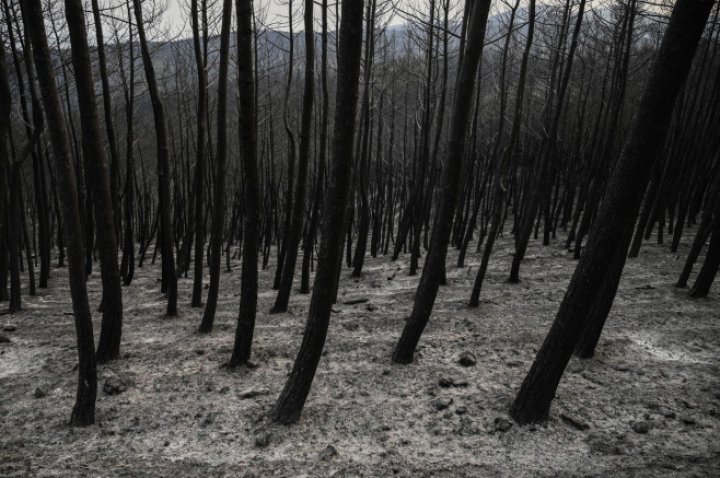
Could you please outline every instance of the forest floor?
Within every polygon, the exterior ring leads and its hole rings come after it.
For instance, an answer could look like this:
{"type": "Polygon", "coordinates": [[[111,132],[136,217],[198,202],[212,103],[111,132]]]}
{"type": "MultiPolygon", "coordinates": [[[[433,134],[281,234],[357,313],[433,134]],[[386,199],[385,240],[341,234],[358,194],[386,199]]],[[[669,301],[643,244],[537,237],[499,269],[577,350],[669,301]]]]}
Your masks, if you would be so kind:
{"type": "MultiPolygon", "coordinates": [[[[68,284],[63,271],[53,269],[50,288],[33,297],[23,296],[23,312],[0,316],[0,325],[12,342],[0,345],[0,476],[124,476],[128,477],[401,476],[415,477],[498,476],[720,476],[720,298],[717,283],[708,299],[692,300],[673,286],[683,264],[691,236],[675,255],[665,246],[645,244],[638,259],[630,259],[595,359],[571,361],[561,383],[547,424],[521,427],[508,422],[507,409],[552,321],[576,263],[558,242],[546,248],[532,242],[521,272],[521,284],[506,284],[513,245],[503,236],[492,259],[479,309],[466,307],[480,256],[471,253],[466,268],[448,267],[448,285],[441,288],[431,321],[421,340],[415,364],[393,365],[389,356],[410,310],[418,277],[407,276],[407,260],[367,259],[363,277],[355,281],[344,271],[323,357],[300,422],[290,428],[269,423],[265,417],[281,390],[301,340],[310,296],[292,295],[290,313],[268,315],[275,293],[270,287],[274,266],[261,272],[259,308],[252,359],[256,367],[231,370],[221,367],[230,357],[239,298],[239,262],[233,262],[233,273],[223,272],[216,327],[209,336],[196,334],[202,310],[190,308],[191,279],[180,280],[180,317],[163,318],[165,302],[159,291],[159,264],[138,268],[132,285],[124,289],[125,315],[121,361],[100,367],[96,426],[74,429],[67,425],[76,389],[76,351],[68,284]],[[127,389],[111,396],[102,390],[106,381],[124,383],[127,389]],[[469,351],[476,359],[475,365],[461,366],[457,358],[469,351]],[[356,298],[368,298],[364,304],[343,304],[356,298]]],[[[92,304],[100,302],[97,266],[89,284],[92,304]]],[[[94,317],[97,338],[100,313],[94,317]]]]}

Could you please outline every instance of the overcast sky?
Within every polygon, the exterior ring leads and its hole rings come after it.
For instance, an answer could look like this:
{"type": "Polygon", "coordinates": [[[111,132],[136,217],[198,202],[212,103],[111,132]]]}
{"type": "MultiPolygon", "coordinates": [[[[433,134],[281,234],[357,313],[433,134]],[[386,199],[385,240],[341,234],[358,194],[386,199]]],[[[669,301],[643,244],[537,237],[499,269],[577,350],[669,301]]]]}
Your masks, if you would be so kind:
{"type": "MultiPolygon", "coordinates": [[[[166,4],[167,8],[163,18],[163,25],[174,34],[183,35],[183,27],[185,30],[185,34],[189,36],[190,0],[154,0],[166,4]]],[[[287,30],[288,6],[287,0],[254,0],[255,12],[265,12],[266,18],[266,24],[274,28],[287,30]]],[[[302,18],[303,0],[293,0],[294,22],[296,31],[302,31],[302,18]]],[[[384,2],[386,11],[390,10],[393,4],[404,10],[411,10],[408,5],[423,5],[426,0],[394,0],[394,3],[384,2]]],[[[336,0],[327,0],[331,11],[328,17],[330,28],[334,28],[333,20],[336,0]]],[[[390,23],[396,24],[405,22],[407,20],[397,11],[390,23]]],[[[316,31],[320,29],[320,13],[318,5],[321,0],[316,0],[316,31]]],[[[459,5],[460,0],[451,0],[452,4],[459,5]]],[[[217,10],[222,0],[215,0],[217,10]]],[[[382,8],[379,1],[378,10],[382,8]]]]}

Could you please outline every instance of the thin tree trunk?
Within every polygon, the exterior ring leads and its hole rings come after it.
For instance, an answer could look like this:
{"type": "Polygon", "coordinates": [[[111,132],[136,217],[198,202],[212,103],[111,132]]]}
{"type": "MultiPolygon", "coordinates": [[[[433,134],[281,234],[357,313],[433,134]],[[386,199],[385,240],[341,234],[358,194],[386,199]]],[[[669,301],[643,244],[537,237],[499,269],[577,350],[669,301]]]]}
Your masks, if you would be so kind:
{"type": "Polygon", "coordinates": [[[443,170],[441,200],[432,234],[431,242],[415,297],[413,309],[393,353],[393,361],[399,363],[410,363],[422,333],[430,317],[443,273],[448,244],[451,232],[465,143],[467,126],[472,104],[467,98],[471,98],[475,86],[476,72],[483,52],[486,27],[491,2],[487,0],[477,0],[474,4],[472,13],[468,15],[469,22],[466,47],[455,90],[455,96],[443,170]]]}
{"type": "Polygon", "coordinates": [[[252,25],[253,9],[253,0],[237,0],[236,5],[237,14],[238,82],[240,113],[239,130],[244,186],[243,191],[244,209],[241,284],[239,313],[232,356],[228,365],[233,366],[246,364],[250,358],[253,338],[257,304],[259,239],[260,225],[260,212],[259,179],[257,157],[256,109],[255,98],[255,82],[252,59],[253,53],[253,29],[252,25]]]}
{"type": "Polygon", "coordinates": [[[6,60],[4,43],[0,41],[0,302],[9,299],[7,287],[8,275],[8,236],[9,226],[8,217],[10,212],[9,205],[9,190],[8,175],[10,168],[10,160],[8,156],[6,144],[11,125],[12,96],[5,65],[6,60]]]}
{"type": "Polygon", "coordinates": [[[92,182],[96,233],[101,265],[103,316],[97,353],[97,363],[103,363],[119,357],[122,328],[122,297],[120,275],[117,259],[117,249],[113,198],[111,197],[110,174],[102,142],[96,103],[92,70],[83,8],[81,0],[65,0],[65,11],[72,49],[72,58],[78,96],[82,133],[83,155],[85,162],[89,162],[89,169],[93,177],[92,182]]]}
{"type": "Polygon", "coordinates": [[[113,113],[110,89],[108,75],[101,15],[98,0],[92,0],[91,3],[96,36],[96,45],[98,57],[99,72],[101,81],[103,99],[106,136],[110,155],[110,162],[109,166],[110,174],[110,183],[112,204],[113,208],[113,215],[115,223],[116,245],[119,241],[120,227],[119,172],[120,167],[116,136],[112,118],[113,113]]]}
{"type": "Polygon", "coordinates": [[[282,233],[282,239],[278,238],[277,259],[277,266],[273,283],[273,289],[279,290],[287,248],[292,219],[292,207],[294,187],[295,171],[296,139],[290,121],[290,110],[289,103],[293,77],[294,65],[294,42],[293,19],[293,0],[288,0],[288,25],[289,51],[287,84],[285,85],[283,113],[283,121],[285,130],[288,137],[287,180],[287,185],[285,207],[285,215],[282,233]]]}
{"type": "Polygon", "coordinates": [[[314,195],[314,201],[312,213],[304,246],[302,274],[300,292],[304,294],[309,293],[310,287],[310,272],[320,216],[321,208],[323,201],[327,148],[329,105],[329,97],[327,77],[327,42],[328,33],[327,10],[327,0],[322,0],[321,65],[322,107],[321,131],[317,165],[317,174],[314,195]]]}
{"type": "Polygon", "coordinates": [[[216,155],[212,226],[210,242],[211,252],[209,290],[202,320],[199,329],[199,333],[207,333],[212,330],[218,297],[225,209],[225,187],[227,144],[227,83],[230,41],[230,32],[232,16],[232,0],[223,0],[221,33],[220,40],[220,58],[218,82],[217,109],[217,144],[216,155]]]}
{"type": "Polygon", "coordinates": [[[170,180],[168,160],[168,147],[165,114],[147,41],[144,26],[141,0],[132,0],[133,4],[144,69],[152,105],[156,135],[156,144],[160,224],[158,233],[162,258],[163,292],[167,292],[168,300],[166,316],[177,316],[177,279],[175,271],[175,263],[172,240],[172,232],[170,194],[170,180]]]}
{"type": "Polygon", "coordinates": [[[203,267],[203,255],[205,236],[203,206],[206,166],[206,121],[207,99],[207,75],[205,58],[201,49],[201,43],[198,4],[198,0],[191,0],[191,9],[194,51],[198,84],[197,129],[195,171],[193,195],[194,199],[194,216],[191,223],[194,227],[195,239],[193,282],[193,292],[191,302],[191,307],[202,307],[203,267]]]}
{"type": "MultiPolygon", "coordinates": [[[[121,265],[121,275],[125,286],[130,285],[134,276],[135,260],[135,233],[134,222],[136,189],[135,184],[134,127],[135,66],[135,57],[133,43],[133,34],[132,21],[128,23],[129,52],[129,80],[124,76],[123,55],[121,46],[116,45],[121,75],[123,82],[123,90],[125,102],[126,126],[126,156],[125,193],[125,227],[123,241],[123,251],[121,265]]],[[[132,17],[129,1],[126,5],[128,20],[132,17]]]]}
{"type": "Polygon", "coordinates": [[[293,281],[302,229],[308,166],[309,160],[313,109],[315,85],[314,81],[315,65],[315,42],[313,28],[313,1],[306,0],[304,13],[305,57],[305,74],[299,151],[294,196],[292,204],[292,215],[289,230],[285,234],[286,245],[281,277],[278,294],[270,313],[286,312],[288,305],[293,281]]]}
{"type": "Polygon", "coordinates": [[[324,208],[324,222],[317,269],[308,317],[302,343],[290,375],[271,413],[274,420],[288,424],[295,422],[299,419],[310,389],[324,347],[336,285],[338,280],[337,271],[341,262],[346,210],[350,189],[358,89],[362,43],[363,0],[346,0],[341,4],[342,10],[339,33],[337,86],[333,153],[334,157],[324,208]]]}
{"type": "Polygon", "coordinates": [[[720,266],[720,194],[715,202],[713,224],[712,231],[705,260],[693,286],[689,292],[689,296],[693,298],[706,298],[720,266]]]}
{"type": "Polygon", "coordinates": [[[528,26],[526,43],[521,62],[518,87],[515,102],[515,110],[509,143],[501,156],[495,187],[495,195],[493,205],[493,213],[489,230],[479,269],[475,279],[469,303],[469,307],[478,307],[480,294],[492,251],[502,223],[502,213],[505,203],[510,173],[519,138],[522,119],[522,111],[528,62],[534,37],[536,4],[535,0],[530,0],[528,26]]]}

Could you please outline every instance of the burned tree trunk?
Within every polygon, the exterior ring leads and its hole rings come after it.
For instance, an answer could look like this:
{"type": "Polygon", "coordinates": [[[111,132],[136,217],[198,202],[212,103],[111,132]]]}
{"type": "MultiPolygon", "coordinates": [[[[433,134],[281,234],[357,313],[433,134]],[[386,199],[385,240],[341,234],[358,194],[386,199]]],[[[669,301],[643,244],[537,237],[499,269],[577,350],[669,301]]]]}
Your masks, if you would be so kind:
{"type": "Polygon", "coordinates": [[[244,206],[242,259],[240,305],[233,352],[229,365],[235,366],[247,363],[250,357],[252,345],[257,305],[259,238],[260,228],[260,210],[259,179],[257,159],[255,87],[255,78],[253,70],[253,30],[252,26],[253,8],[253,0],[238,0],[236,4],[237,16],[238,82],[240,111],[238,128],[239,132],[244,184],[243,193],[244,206]]]}
{"type": "Polygon", "coordinates": [[[720,266],[720,195],[719,193],[715,202],[714,211],[713,225],[707,252],[705,260],[697,277],[695,283],[689,292],[689,296],[693,298],[702,298],[707,297],[708,293],[720,266]]]}
{"type": "Polygon", "coordinates": [[[107,65],[101,15],[98,0],[92,0],[91,3],[96,36],[96,45],[98,58],[99,72],[101,81],[104,111],[105,130],[110,154],[110,161],[109,165],[110,177],[110,196],[112,201],[112,205],[116,238],[115,237],[116,246],[119,242],[120,234],[120,226],[119,173],[120,167],[116,136],[112,118],[112,107],[111,94],[107,69],[107,65]]]}
{"type": "MultiPolygon", "coordinates": [[[[126,77],[123,65],[123,52],[119,45],[116,46],[123,88],[125,114],[126,118],[126,168],[124,193],[125,197],[123,250],[120,270],[124,286],[130,285],[134,276],[135,260],[135,231],[134,222],[136,189],[135,185],[134,122],[135,72],[135,57],[133,45],[133,34],[132,21],[128,23],[129,52],[129,78],[126,77]]],[[[126,5],[128,20],[132,17],[129,1],[126,5]]]]}
{"type": "MultiPolygon", "coordinates": [[[[557,136],[560,124],[575,53],[579,40],[579,35],[583,20],[586,0],[580,0],[576,21],[564,69],[557,90],[557,103],[554,102],[554,86],[550,88],[550,97],[546,109],[545,119],[550,122],[548,130],[544,130],[538,161],[534,170],[534,176],[525,210],[522,216],[516,236],[515,249],[508,282],[517,284],[520,280],[519,275],[520,263],[524,258],[532,231],[542,204],[543,206],[548,201],[551,160],[558,154],[557,147],[557,136]]],[[[558,48],[558,55],[554,61],[559,70],[559,56],[564,49],[559,47],[564,43],[561,38],[558,48]]],[[[555,81],[555,73],[553,72],[551,81],[555,81]]]]}
{"type": "Polygon", "coordinates": [[[342,4],[342,10],[339,34],[338,63],[333,160],[325,202],[323,230],[317,270],[309,312],[302,343],[290,375],[271,413],[274,420],[287,424],[297,422],[304,406],[324,347],[335,290],[338,279],[337,271],[341,262],[346,210],[350,187],[350,179],[353,160],[353,148],[362,44],[363,0],[345,0],[342,4]]]}
{"type": "MultiPolygon", "coordinates": [[[[509,176],[512,169],[513,157],[516,151],[520,135],[520,130],[522,119],[522,112],[528,63],[534,36],[536,4],[535,0],[530,0],[529,9],[529,14],[526,44],[522,57],[515,103],[515,110],[509,143],[501,156],[495,186],[493,209],[490,226],[482,256],[481,263],[476,276],[469,303],[469,307],[478,307],[480,294],[492,251],[502,223],[502,213],[505,203],[509,180],[509,176]]],[[[508,47],[507,43],[503,54],[506,55],[508,47]]]]}
{"type": "Polygon", "coordinates": [[[290,228],[285,234],[286,245],[284,259],[282,265],[282,273],[277,297],[271,313],[277,313],[287,311],[297,259],[299,245],[302,233],[303,215],[305,204],[305,197],[310,148],[313,106],[315,85],[314,81],[315,63],[315,42],[313,30],[313,1],[306,0],[304,15],[305,43],[305,72],[302,113],[299,150],[294,196],[292,203],[292,215],[290,224],[285,226],[290,228]]]}
{"type": "Polygon", "coordinates": [[[71,417],[71,424],[81,426],[92,425],[95,420],[95,406],[97,379],[91,314],[87,296],[83,244],[83,234],[80,219],[75,172],[70,155],[63,114],[56,88],[55,72],[45,31],[42,8],[40,0],[30,0],[23,3],[27,28],[34,51],[34,60],[37,71],[41,94],[49,127],[50,138],[54,153],[56,175],[59,185],[58,192],[62,207],[65,241],[67,245],[68,271],[75,323],[79,361],[78,374],[78,386],[76,400],[71,417]]]}
{"type": "Polygon", "coordinates": [[[220,59],[218,83],[217,110],[217,149],[216,154],[212,225],[211,238],[210,282],[207,300],[199,332],[204,333],[210,332],[213,325],[218,297],[225,209],[225,187],[227,144],[227,82],[229,58],[230,34],[232,15],[232,0],[223,0],[220,45],[220,59]]]}
{"type": "Polygon", "coordinates": [[[283,272],[283,266],[284,265],[292,219],[295,172],[296,140],[290,121],[290,95],[292,86],[294,67],[294,47],[295,43],[293,27],[293,0],[288,0],[288,37],[289,41],[288,56],[288,70],[287,81],[284,92],[283,119],[284,128],[288,137],[287,178],[287,183],[286,198],[284,208],[284,221],[283,225],[282,238],[278,237],[277,260],[277,266],[273,283],[273,289],[279,290],[283,272]]]}
{"type": "Polygon", "coordinates": [[[83,155],[85,162],[90,162],[89,169],[93,177],[92,181],[96,235],[101,264],[103,316],[96,360],[101,363],[118,358],[119,354],[122,328],[122,297],[120,275],[117,259],[117,246],[115,228],[113,199],[111,195],[110,174],[103,146],[95,97],[94,84],[84,14],[81,0],[65,0],[65,13],[70,34],[73,65],[77,89],[82,131],[83,155]]]}
{"type": "Polygon", "coordinates": [[[191,223],[194,227],[195,239],[193,283],[193,292],[191,302],[191,307],[200,307],[202,303],[203,263],[203,255],[205,236],[204,217],[203,213],[206,169],[206,139],[207,79],[205,56],[201,49],[201,45],[198,4],[198,0],[191,0],[191,7],[193,43],[198,82],[197,128],[195,172],[193,189],[194,199],[194,215],[191,223]]]}
{"type": "Polygon", "coordinates": [[[472,13],[468,15],[468,36],[461,67],[457,82],[449,135],[446,151],[446,157],[443,169],[441,201],[438,210],[429,250],[415,297],[413,309],[393,353],[393,361],[399,363],[411,363],[421,335],[429,319],[443,274],[448,243],[452,229],[452,223],[461,171],[468,120],[473,103],[466,98],[471,98],[475,87],[476,73],[483,50],[486,27],[490,6],[490,0],[477,0],[472,7],[472,13]]]}
{"type": "Polygon", "coordinates": [[[320,140],[318,147],[317,175],[315,180],[314,201],[307,232],[304,242],[304,249],[301,280],[300,293],[307,294],[310,290],[310,271],[323,199],[327,149],[329,105],[329,97],[327,77],[327,42],[328,33],[327,10],[327,0],[322,0],[321,67],[321,80],[322,98],[320,140]]]}
{"type": "Polygon", "coordinates": [[[636,218],[653,164],[657,157],[668,129],[675,100],[688,73],[692,59],[713,4],[713,0],[678,0],[675,6],[644,92],[632,130],[608,184],[607,192],[599,210],[585,251],[580,260],[554,322],[542,346],[511,407],[510,414],[515,421],[522,424],[543,421],[547,419],[552,400],[569,359],[587,323],[587,317],[593,304],[593,298],[606,287],[609,278],[609,260],[619,254],[626,255],[636,218]]]}
{"type": "Polygon", "coordinates": [[[9,211],[9,176],[10,161],[7,152],[7,139],[11,125],[12,96],[5,64],[6,59],[4,42],[0,42],[0,302],[9,299],[7,288],[8,272],[8,238],[9,226],[8,221],[9,211]]]}
{"type": "Polygon", "coordinates": [[[157,82],[144,27],[141,0],[133,0],[133,4],[142,59],[152,105],[156,136],[157,171],[158,177],[159,212],[159,231],[158,235],[162,257],[162,276],[163,292],[167,292],[168,300],[166,316],[177,316],[177,281],[173,248],[170,193],[170,176],[168,158],[167,128],[164,109],[157,82]]]}

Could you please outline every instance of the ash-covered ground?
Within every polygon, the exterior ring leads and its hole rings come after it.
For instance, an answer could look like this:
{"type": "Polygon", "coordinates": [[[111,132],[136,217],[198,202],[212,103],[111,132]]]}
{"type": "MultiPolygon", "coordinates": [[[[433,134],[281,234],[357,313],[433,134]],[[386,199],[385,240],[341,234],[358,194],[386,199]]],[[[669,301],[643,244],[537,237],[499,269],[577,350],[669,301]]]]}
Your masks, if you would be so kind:
{"type": "MultiPolygon", "coordinates": [[[[558,244],[543,248],[533,243],[521,270],[521,284],[506,284],[513,245],[507,236],[501,238],[491,262],[479,309],[466,307],[480,255],[470,254],[465,268],[454,268],[455,254],[448,258],[448,285],[441,288],[431,321],[422,339],[415,364],[392,365],[390,354],[410,310],[418,277],[407,277],[407,260],[367,259],[363,278],[354,280],[344,271],[323,357],[300,423],[289,427],[269,423],[265,417],[281,389],[300,343],[310,296],[292,295],[290,313],[268,315],[276,293],[270,288],[274,267],[262,272],[252,368],[229,370],[222,366],[230,358],[239,300],[239,261],[233,262],[233,272],[222,272],[219,310],[212,334],[197,335],[202,310],[189,308],[192,279],[180,280],[180,317],[164,318],[165,300],[159,292],[159,263],[138,269],[132,286],[124,288],[125,317],[121,360],[100,367],[96,426],[74,429],[67,425],[76,389],[76,350],[68,283],[63,270],[53,270],[50,288],[33,297],[23,296],[23,312],[0,317],[10,344],[0,344],[0,476],[176,477],[253,476],[480,476],[720,476],[720,300],[717,284],[708,299],[692,300],[673,286],[687,253],[689,237],[676,255],[665,246],[645,244],[638,259],[630,259],[595,359],[570,362],[546,425],[521,427],[511,423],[506,411],[553,319],[577,261],[558,244]],[[368,299],[360,304],[344,304],[355,299],[368,299]]],[[[99,304],[99,266],[88,282],[93,305],[99,304]]],[[[97,337],[100,313],[94,316],[97,337]]]]}

